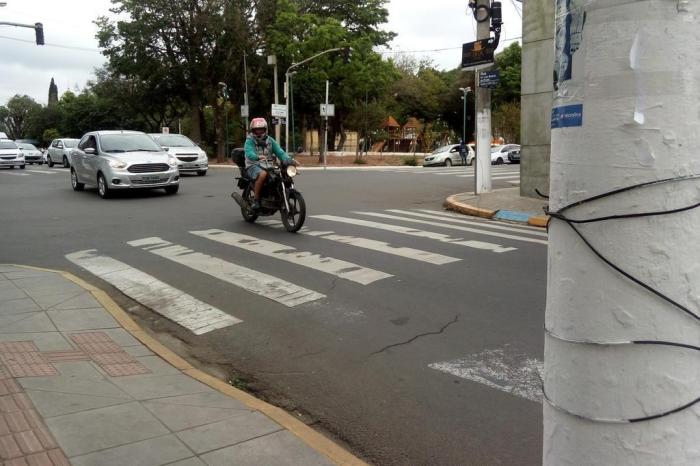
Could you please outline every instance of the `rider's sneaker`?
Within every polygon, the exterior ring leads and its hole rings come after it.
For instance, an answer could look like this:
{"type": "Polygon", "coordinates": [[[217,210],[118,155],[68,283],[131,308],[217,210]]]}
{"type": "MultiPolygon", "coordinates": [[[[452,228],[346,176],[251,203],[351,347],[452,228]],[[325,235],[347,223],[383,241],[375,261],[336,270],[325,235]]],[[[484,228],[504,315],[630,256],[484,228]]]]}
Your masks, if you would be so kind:
{"type": "Polygon", "coordinates": [[[251,204],[251,209],[256,211],[260,209],[260,204],[258,200],[253,200],[253,201],[251,204]]]}

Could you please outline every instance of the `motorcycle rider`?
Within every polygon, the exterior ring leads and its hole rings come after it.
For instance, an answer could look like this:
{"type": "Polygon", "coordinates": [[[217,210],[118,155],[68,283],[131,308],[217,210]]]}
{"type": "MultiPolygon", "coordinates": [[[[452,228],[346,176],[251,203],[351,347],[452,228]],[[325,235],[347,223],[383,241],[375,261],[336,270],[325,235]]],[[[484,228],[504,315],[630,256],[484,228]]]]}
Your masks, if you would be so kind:
{"type": "Polygon", "coordinates": [[[254,118],[250,124],[250,132],[246,139],[245,146],[245,163],[247,176],[255,181],[254,192],[255,199],[251,206],[255,210],[260,209],[260,199],[262,189],[268,177],[268,171],[264,169],[268,167],[268,163],[272,161],[275,157],[284,162],[293,162],[293,159],[283,150],[275,139],[268,135],[268,126],[265,118],[254,118]]]}

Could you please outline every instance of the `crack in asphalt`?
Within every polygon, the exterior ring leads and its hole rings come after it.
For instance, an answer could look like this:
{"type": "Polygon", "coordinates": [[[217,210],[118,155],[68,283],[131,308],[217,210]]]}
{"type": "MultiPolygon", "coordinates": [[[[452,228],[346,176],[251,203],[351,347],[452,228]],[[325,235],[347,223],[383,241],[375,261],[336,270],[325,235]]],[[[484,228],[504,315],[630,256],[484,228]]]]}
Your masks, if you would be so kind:
{"type": "Polygon", "coordinates": [[[449,322],[442,327],[439,331],[435,332],[428,332],[417,335],[406,341],[389,345],[381,349],[370,354],[369,356],[373,356],[381,353],[387,350],[392,348],[409,344],[422,337],[426,336],[437,335],[441,334],[449,327],[459,321],[459,314],[457,314],[454,319],[449,322]]]}

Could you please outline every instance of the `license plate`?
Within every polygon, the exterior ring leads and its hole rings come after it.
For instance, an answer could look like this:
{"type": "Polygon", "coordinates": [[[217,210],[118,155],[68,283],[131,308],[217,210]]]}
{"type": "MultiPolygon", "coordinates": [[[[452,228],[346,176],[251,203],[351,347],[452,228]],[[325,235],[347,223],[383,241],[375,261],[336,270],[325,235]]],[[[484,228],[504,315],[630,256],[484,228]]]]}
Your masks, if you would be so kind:
{"type": "Polygon", "coordinates": [[[161,180],[161,177],[159,176],[143,176],[141,177],[142,181],[155,182],[157,182],[161,180]]]}

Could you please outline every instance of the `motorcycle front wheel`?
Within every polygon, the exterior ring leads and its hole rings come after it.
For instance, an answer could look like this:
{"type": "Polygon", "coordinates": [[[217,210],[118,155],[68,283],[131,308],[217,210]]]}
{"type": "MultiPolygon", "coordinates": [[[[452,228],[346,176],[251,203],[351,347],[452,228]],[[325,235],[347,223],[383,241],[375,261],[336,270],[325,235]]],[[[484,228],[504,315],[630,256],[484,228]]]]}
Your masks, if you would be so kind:
{"type": "Polygon", "coordinates": [[[303,196],[298,192],[291,192],[288,200],[289,208],[289,212],[283,209],[281,213],[282,221],[286,230],[289,232],[296,232],[301,229],[304,223],[306,215],[306,208],[303,196]]]}

